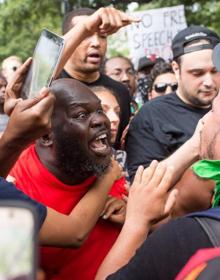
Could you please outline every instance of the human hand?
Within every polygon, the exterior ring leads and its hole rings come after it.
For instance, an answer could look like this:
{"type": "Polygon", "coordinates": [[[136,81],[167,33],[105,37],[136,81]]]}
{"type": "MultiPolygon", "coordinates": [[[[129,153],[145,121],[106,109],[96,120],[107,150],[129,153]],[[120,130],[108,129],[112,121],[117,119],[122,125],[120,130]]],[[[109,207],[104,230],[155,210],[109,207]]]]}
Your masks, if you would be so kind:
{"type": "Polygon", "coordinates": [[[92,33],[98,32],[103,35],[110,35],[116,32],[122,27],[123,27],[132,23],[138,23],[140,20],[128,15],[125,13],[121,11],[111,7],[106,7],[108,8],[102,8],[98,9],[95,13],[90,16],[85,20],[84,25],[89,34],[94,34],[92,33]]]}
{"type": "Polygon", "coordinates": [[[172,179],[173,174],[172,168],[168,167],[163,163],[159,163],[153,160],[149,167],[145,169],[141,165],[137,170],[134,181],[129,191],[126,215],[126,223],[128,223],[142,226],[142,227],[146,228],[150,226],[154,223],[162,219],[169,214],[176,200],[177,190],[173,190],[169,192],[170,186],[172,179]]]}
{"type": "Polygon", "coordinates": [[[109,196],[107,200],[106,204],[102,213],[102,215],[103,219],[107,220],[107,219],[111,221],[112,222],[123,224],[125,220],[126,208],[126,203],[124,200],[115,198],[116,197],[109,196]]]}
{"type": "Polygon", "coordinates": [[[30,144],[37,139],[43,135],[48,133],[51,127],[51,117],[55,100],[55,97],[50,93],[48,89],[44,88],[41,91],[38,97],[31,99],[24,100],[20,99],[15,105],[10,117],[8,124],[4,133],[2,136],[2,140],[9,144],[13,143],[13,146],[21,147],[23,148],[30,144]]]}
{"type": "Polygon", "coordinates": [[[6,182],[7,181],[11,183],[16,184],[16,178],[10,175],[9,174],[6,178],[6,182]]]}
{"type": "Polygon", "coordinates": [[[105,174],[111,174],[111,175],[114,179],[114,181],[118,180],[124,176],[123,168],[122,167],[118,162],[118,161],[113,158],[112,157],[111,162],[105,174]]]}
{"type": "Polygon", "coordinates": [[[22,86],[24,82],[28,71],[32,61],[32,58],[28,58],[25,62],[25,63],[21,65],[22,66],[18,68],[14,75],[12,79],[8,84],[6,88],[5,94],[4,109],[5,113],[9,115],[10,116],[17,103],[20,101],[21,93],[22,86]]]}

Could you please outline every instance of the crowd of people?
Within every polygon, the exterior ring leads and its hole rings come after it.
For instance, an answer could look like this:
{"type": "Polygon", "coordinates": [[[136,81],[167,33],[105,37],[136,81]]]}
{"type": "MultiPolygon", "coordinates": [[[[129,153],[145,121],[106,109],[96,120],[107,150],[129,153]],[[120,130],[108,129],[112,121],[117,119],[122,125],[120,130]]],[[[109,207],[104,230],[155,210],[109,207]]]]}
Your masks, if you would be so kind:
{"type": "MultiPolygon", "coordinates": [[[[140,59],[136,70],[130,58],[121,55],[106,59],[107,36],[117,32],[120,28],[133,23],[139,23],[138,19],[109,6],[95,11],[89,8],[83,8],[71,11],[64,18],[62,30],[65,46],[54,80],[49,88],[43,88],[37,98],[21,99],[21,89],[32,61],[30,57],[24,64],[16,55],[3,60],[0,78],[0,200],[11,199],[28,202],[36,209],[39,223],[40,265],[46,279],[59,280],[78,279],[82,280],[125,279],[193,279],[202,274],[219,270],[218,266],[204,265],[192,273],[186,263],[200,249],[220,246],[220,232],[213,238],[214,228],[220,226],[219,151],[217,144],[220,130],[220,115],[218,111],[220,80],[220,66],[219,35],[205,27],[193,25],[182,30],[172,40],[173,61],[168,62],[153,54],[140,59]],[[13,183],[7,181],[8,174],[13,183]]],[[[212,256],[220,256],[218,251],[212,256]]]]}

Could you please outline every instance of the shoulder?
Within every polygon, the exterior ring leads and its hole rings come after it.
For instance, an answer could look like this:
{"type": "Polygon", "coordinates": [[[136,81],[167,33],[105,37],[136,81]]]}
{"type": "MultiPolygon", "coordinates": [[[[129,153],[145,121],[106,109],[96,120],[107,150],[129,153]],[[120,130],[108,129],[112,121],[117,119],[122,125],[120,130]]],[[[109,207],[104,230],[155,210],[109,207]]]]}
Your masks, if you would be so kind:
{"type": "Polygon", "coordinates": [[[0,177],[0,201],[17,201],[19,204],[19,202],[22,204],[27,203],[33,207],[34,207],[35,210],[37,214],[39,225],[40,226],[41,226],[45,219],[47,214],[47,208],[43,205],[33,200],[22,192],[23,191],[18,190],[13,184],[8,182],[4,179],[0,177]]]}
{"type": "Polygon", "coordinates": [[[169,94],[157,97],[151,100],[146,102],[141,108],[138,114],[140,118],[146,118],[146,116],[152,116],[153,120],[156,115],[160,120],[164,117],[167,118],[168,116],[172,118],[174,114],[179,113],[177,112],[181,113],[186,110],[187,110],[187,106],[184,102],[180,100],[176,93],[171,93],[169,94]]]}
{"type": "Polygon", "coordinates": [[[157,97],[145,103],[142,107],[151,107],[166,106],[172,106],[178,104],[184,104],[179,98],[176,94],[177,93],[171,93],[169,94],[157,97]]]}
{"type": "Polygon", "coordinates": [[[176,275],[187,261],[198,248],[205,247],[211,247],[211,244],[203,233],[199,224],[194,219],[185,217],[170,222],[161,227],[150,235],[144,242],[137,251],[134,256],[129,262],[129,263],[107,278],[108,279],[147,279],[151,280],[158,279],[174,279],[176,275]]]}

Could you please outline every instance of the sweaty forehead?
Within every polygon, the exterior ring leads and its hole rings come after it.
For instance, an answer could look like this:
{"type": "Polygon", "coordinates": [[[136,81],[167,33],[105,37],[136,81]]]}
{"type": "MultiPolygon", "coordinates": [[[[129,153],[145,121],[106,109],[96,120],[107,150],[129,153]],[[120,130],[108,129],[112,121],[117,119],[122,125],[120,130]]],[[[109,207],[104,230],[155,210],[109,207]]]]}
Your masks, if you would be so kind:
{"type": "Polygon", "coordinates": [[[93,92],[88,91],[84,90],[86,91],[75,92],[72,94],[68,95],[66,99],[65,98],[65,102],[68,107],[74,105],[78,106],[79,104],[80,106],[87,105],[96,106],[100,104],[100,100],[97,98],[93,92]]]}
{"type": "Polygon", "coordinates": [[[69,105],[78,104],[99,104],[99,100],[96,96],[87,86],[83,84],[78,81],[71,79],[59,79],[61,80],[57,80],[53,83],[51,88],[56,98],[56,107],[69,107],[69,105]]]}

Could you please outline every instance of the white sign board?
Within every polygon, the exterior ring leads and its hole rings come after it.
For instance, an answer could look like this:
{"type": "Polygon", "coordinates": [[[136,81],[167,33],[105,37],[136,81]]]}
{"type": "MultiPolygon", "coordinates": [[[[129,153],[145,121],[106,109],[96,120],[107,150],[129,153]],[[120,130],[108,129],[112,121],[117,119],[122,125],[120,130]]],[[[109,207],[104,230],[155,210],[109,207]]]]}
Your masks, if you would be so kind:
{"type": "Polygon", "coordinates": [[[168,7],[159,9],[149,10],[141,12],[134,12],[130,14],[142,20],[139,24],[133,24],[128,26],[127,28],[128,44],[131,58],[136,66],[139,58],[145,55],[155,54],[167,60],[172,58],[171,43],[172,39],[178,32],[186,27],[186,22],[183,4],[178,6],[168,7]]]}

